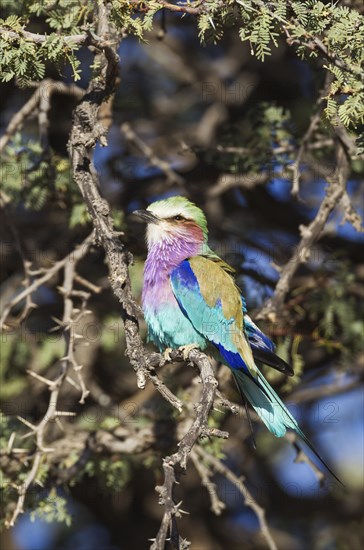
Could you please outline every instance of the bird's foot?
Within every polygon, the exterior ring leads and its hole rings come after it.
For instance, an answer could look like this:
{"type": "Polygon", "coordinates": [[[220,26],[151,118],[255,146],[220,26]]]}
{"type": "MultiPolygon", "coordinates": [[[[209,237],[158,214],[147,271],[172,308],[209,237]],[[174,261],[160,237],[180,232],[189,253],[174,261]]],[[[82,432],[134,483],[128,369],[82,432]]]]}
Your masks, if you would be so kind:
{"type": "Polygon", "coordinates": [[[189,359],[189,353],[194,349],[199,349],[199,346],[195,343],[193,343],[188,345],[178,347],[180,348],[177,349],[182,352],[184,361],[188,361],[189,359]]]}
{"type": "Polygon", "coordinates": [[[166,363],[167,362],[171,362],[172,358],[171,357],[171,353],[173,350],[174,349],[167,347],[163,352],[163,357],[166,363]]]}

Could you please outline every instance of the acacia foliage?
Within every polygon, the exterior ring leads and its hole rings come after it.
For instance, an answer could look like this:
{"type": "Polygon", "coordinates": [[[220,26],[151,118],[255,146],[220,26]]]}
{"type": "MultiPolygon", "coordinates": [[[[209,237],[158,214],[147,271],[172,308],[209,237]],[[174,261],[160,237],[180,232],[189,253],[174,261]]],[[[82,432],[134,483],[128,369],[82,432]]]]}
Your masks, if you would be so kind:
{"type": "MultiPolygon", "coordinates": [[[[338,3],[329,3],[316,0],[274,0],[266,3],[261,0],[209,0],[196,3],[196,14],[199,36],[202,41],[218,41],[229,26],[238,29],[241,40],[249,42],[252,54],[263,62],[284,38],[302,59],[311,59],[320,57],[325,68],[332,76],[330,87],[325,92],[325,115],[332,124],[339,122],[348,128],[357,129],[364,121],[364,17],[359,11],[338,3]]],[[[61,72],[67,64],[71,67],[72,77],[76,82],[80,77],[80,62],[77,53],[86,41],[79,38],[97,33],[97,3],[85,0],[53,0],[17,2],[6,0],[4,4],[5,17],[0,20],[1,34],[0,46],[3,52],[0,68],[1,79],[6,82],[16,77],[19,83],[26,85],[45,76],[48,65],[57,66],[61,72]],[[37,42],[22,31],[36,28],[37,20],[46,21],[47,31],[41,41],[37,42]]],[[[134,34],[142,40],[163,7],[163,3],[154,1],[144,3],[132,1],[113,0],[107,3],[110,21],[118,33],[134,34]]]]}

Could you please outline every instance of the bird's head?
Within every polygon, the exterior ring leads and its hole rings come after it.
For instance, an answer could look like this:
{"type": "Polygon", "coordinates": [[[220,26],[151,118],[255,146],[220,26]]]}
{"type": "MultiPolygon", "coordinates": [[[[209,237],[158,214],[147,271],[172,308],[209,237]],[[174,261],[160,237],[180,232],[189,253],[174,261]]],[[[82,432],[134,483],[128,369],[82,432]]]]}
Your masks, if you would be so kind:
{"type": "Polygon", "coordinates": [[[185,241],[198,242],[202,245],[207,242],[207,238],[208,234],[206,218],[202,210],[186,198],[181,196],[175,196],[151,203],[146,210],[138,210],[132,213],[147,222],[147,235],[148,249],[156,244],[164,242],[172,242],[180,239],[185,241]]]}

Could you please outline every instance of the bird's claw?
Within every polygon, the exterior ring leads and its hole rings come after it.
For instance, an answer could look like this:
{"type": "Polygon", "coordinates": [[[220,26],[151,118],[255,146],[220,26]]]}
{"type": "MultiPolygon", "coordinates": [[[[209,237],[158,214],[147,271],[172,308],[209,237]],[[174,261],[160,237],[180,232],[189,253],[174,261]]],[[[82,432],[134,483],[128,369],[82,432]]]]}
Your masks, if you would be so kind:
{"type": "Polygon", "coordinates": [[[182,346],[181,346],[177,349],[182,352],[184,361],[188,361],[189,359],[189,353],[194,349],[199,349],[199,346],[195,343],[193,343],[188,345],[182,346]]]}
{"type": "MultiPolygon", "coordinates": [[[[194,349],[199,349],[198,345],[194,343],[183,346],[178,347],[178,351],[182,352],[184,362],[189,360],[189,353],[194,349]]],[[[171,355],[174,350],[173,349],[168,347],[163,352],[163,357],[165,362],[170,362],[173,360],[171,355]]]]}
{"type": "Polygon", "coordinates": [[[167,347],[163,352],[163,355],[165,362],[170,362],[172,360],[171,356],[172,348],[167,347]]]}

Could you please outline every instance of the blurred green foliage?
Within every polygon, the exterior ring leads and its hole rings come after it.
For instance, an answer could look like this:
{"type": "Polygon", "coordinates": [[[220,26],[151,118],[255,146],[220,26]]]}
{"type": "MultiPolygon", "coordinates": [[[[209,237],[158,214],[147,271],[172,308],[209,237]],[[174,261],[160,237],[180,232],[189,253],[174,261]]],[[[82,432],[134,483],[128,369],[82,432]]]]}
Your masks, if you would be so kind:
{"type": "Polygon", "coordinates": [[[82,472],[81,476],[95,477],[97,479],[100,490],[103,490],[115,492],[122,490],[130,478],[131,475],[130,458],[112,458],[108,457],[106,458],[97,458],[88,461],[83,472],[82,472]]]}
{"type": "MultiPolygon", "coordinates": [[[[259,0],[229,0],[223,4],[218,0],[208,0],[199,4],[201,11],[197,18],[200,38],[217,41],[221,38],[226,28],[232,26],[238,27],[241,40],[249,42],[252,54],[263,62],[271,54],[272,46],[278,47],[280,37],[285,37],[288,43],[296,47],[298,55],[305,59],[323,55],[326,69],[332,74],[332,81],[326,99],[326,116],[331,123],[335,124],[339,121],[346,127],[355,129],[364,122],[364,89],[363,74],[364,52],[364,18],[359,12],[348,7],[316,0],[298,1],[273,0],[267,4],[259,0]]],[[[0,27],[17,34],[2,32],[0,43],[3,53],[0,69],[1,80],[8,81],[16,76],[19,83],[26,85],[29,81],[42,79],[46,72],[46,64],[50,63],[61,70],[66,62],[71,66],[74,82],[79,79],[80,63],[76,54],[81,45],[72,42],[72,37],[87,32],[97,33],[97,5],[92,1],[65,0],[55,3],[51,0],[18,2],[6,0],[4,7],[9,16],[0,21],[0,27]],[[33,16],[44,17],[50,31],[39,45],[22,33],[33,16]]],[[[152,28],[154,16],[164,5],[151,0],[144,9],[135,2],[112,0],[109,20],[118,32],[122,29],[129,34],[134,34],[142,40],[145,32],[152,28]]]]}
{"type": "Polygon", "coordinates": [[[44,498],[40,498],[38,497],[34,508],[30,513],[30,517],[32,521],[41,520],[50,523],[56,522],[63,523],[67,526],[70,526],[72,522],[72,516],[71,516],[67,506],[67,498],[53,487],[50,491],[45,492],[44,498]]]}
{"type": "Polygon", "coordinates": [[[355,274],[351,272],[351,266],[345,261],[340,263],[340,268],[336,271],[335,276],[327,280],[325,284],[318,287],[309,294],[307,302],[307,314],[309,318],[316,326],[313,335],[320,345],[324,345],[329,351],[339,351],[342,358],[342,364],[346,363],[357,354],[361,353],[364,348],[364,332],[363,305],[361,291],[355,274]]]}

